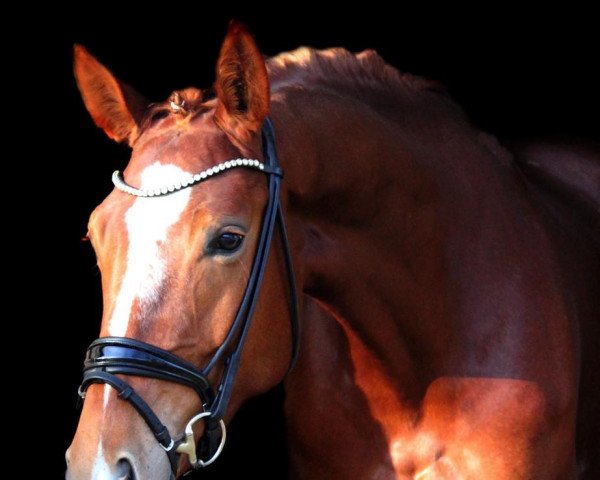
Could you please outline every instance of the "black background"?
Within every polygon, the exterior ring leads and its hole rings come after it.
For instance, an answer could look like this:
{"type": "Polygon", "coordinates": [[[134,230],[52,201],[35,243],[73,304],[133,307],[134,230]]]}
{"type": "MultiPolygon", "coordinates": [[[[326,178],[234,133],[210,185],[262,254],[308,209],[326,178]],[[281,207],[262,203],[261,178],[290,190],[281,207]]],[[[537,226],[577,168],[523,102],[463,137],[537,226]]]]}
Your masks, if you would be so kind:
{"type": "MultiPolygon", "coordinates": [[[[81,362],[86,346],[99,332],[101,300],[99,276],[90,246],[80,240],[86,232],[87,216],[111,189],[111,171],[124,168],[129,150],[108,140],[93,124],[82,104],[72,74],[72,47],[75,42],[83,43],[98,59],[151,100],[164,100],[173,89],[194,85],[205,87],[211,84],[217,54],[230,18],[244,20],[254,33],[261,49],[267,56],[302,45],[318,47],[343,46],[354,51],[372,47],[397,68],[441,81],[478,126],[505,139],[561,135],[598,138],[599,124],[598,26],[593,24],[594,14],[576,9],[532,13],[487,5],[486,10],[448,11],[426,6],[423,12],[409,11],[402,3],[395,14],[368,4],[327,15],[312,7],[286,4],[285,8],[257,11],[203,6],[190,10],[173,6],[141,15],[130,15],[99,9],[85,14],[74,11],[52,11],[64,20],[45,25],[43,29],[30,28],[40,40],[27,61],[36,91],[46,90],[37,100],[41,113],[35,124],[47,137],[33,167],[42,179],[38,203],[27,215],[36,247],[26,281],[40,289],[26,308],[43,311],[34,337],[42,342],[53,342],[52,372],[52,405],[48,435],[44,438],[47,478],[61,478],[64,471],[63,454],[73,434],[78,415],[75,405],[81,362]]],[[[238,416],[230,432],[230,442],[220,463],[197,478],[228,478],[235,473],[258,479],[272,472],[276,478],[284,478],[285,456],[281,406],[282,390],[278,388],[264,399],[257,400],[238,416]]],[[[34,139],[22,149],[36,148],[34,139]]]]}

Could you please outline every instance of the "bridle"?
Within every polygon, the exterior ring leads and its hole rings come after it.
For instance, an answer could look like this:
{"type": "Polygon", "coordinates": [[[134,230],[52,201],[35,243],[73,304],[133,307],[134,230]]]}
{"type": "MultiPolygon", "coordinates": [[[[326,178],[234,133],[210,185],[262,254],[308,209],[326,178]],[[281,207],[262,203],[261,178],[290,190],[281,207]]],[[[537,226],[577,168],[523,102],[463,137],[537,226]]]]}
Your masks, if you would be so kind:
{"type": "Polygon", "coordinates": [[[125,182],[118,171],[113,174],[113,182],[118,189],[128,194],[140,197],[160,197],[194,185],[233,168],[249,168],[264,172],[268,177],[268,198],[254,260],[244,294],[233,323],[224,341],[207,364],[201,369],[168,351],[135,339],[123,337],[101,337],[92,342],[87,351],[79,394],[83,399],[90,384],[108,384],[116,390],[119,398],[130,403],[144,420],[167,454],[174,477],[178,468],[179,454],[187,454],[192,468],[201,468],[213,463],[223,450],[226,438],[226,430],[223,419],[231,394],[254,311],[258,301],[274,229],[277,222],[285,260],[290,298],[290,310],[292,341],[292,352],[289,369],[293,367],[299,348],[299,311],[295,279],[287,234],[279,197],[282,172],[277,159],[272,122],[268,117],[263,124],[262,135],[264,162],[250,159],[235,159],[219,164],[178,183],[153,190],[136,189],[125,182]],[[187,423],[184,436],[176,440],[146,402],[127,382],[117,375],[148,377],[182,384],[195,390],[204,408],[187,423]],[[220,360],[224,368],[217,387],[213,388],[207,378],[220,360]],[[203,419],[205,426],[204,433],[197,446],[194,436],[193,425],[203,419]]]}

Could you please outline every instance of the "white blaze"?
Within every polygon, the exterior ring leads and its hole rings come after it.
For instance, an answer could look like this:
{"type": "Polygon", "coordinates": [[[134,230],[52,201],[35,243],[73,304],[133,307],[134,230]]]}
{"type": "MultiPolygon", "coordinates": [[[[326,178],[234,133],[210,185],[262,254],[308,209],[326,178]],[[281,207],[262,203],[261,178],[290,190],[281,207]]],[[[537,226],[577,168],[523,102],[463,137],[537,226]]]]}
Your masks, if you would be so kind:
{"type": "Polygon", "coordinates": [[[97,454],[97,456],[92,469],[91,476],[91,480],[113,480],[114,478],[111,469],[107,463],[103,453],[103,446],[102,441],[100,439],[97,454]]]}
{"type": "MultiPolygon", "coordinates": [[[[108,327],[108,333],[112,336],[125,336],[134,302],[137,298],[141,307],[152,304],[155,300],[165,276],[165,260],[161,251],[161,245],[167,238],[169,228],[177,222],[188,203],[191,193],[191,188],[185,188],[169,195],[151,198],[137,198],[125,215],[128,237],[127,265],[114,308],[108,327]]],[[[191,174],[173,165],[163,165],[157,162],[144,169],[141,175],[141,189],[153,189],[172,184],[189,178],[191,174]]]]}
{"type": "Polygon", "coordinates": [[[108,384],[104,384],[103,401],[103,410],[107,410],[106,409],[109,399],[112,387],[111,388],[108,384]]]}

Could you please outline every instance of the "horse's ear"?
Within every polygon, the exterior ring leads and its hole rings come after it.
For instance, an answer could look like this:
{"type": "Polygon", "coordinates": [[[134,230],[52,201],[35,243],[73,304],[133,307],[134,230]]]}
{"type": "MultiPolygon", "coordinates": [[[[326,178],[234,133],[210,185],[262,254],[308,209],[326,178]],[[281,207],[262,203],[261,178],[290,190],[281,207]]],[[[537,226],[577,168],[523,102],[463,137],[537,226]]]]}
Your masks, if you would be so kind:
{"type": "Polygon", "coordinates": [[[242,23],[232,22],[222,46],[217,64],[215,89],[219,101],[215,115],[216,121],[223,129],[237,140],[246,143],[250,140],[252,136],[258,133],[264,120],[268,114],[269,106],[269,83],[264,59],[248,29],[242,23]]]}
{"type": "Polygon", "coordinates": [[[87,109],[97,126],[103,129],[108,136],[118,142],[127,141],[131,144],[138,135],[140,123],[144,112],[148,104],[144,98],[132,88],[115,78],[110,71],[94,58],[83,46],[75,45],[74,50],[74,73],[84,102],[87,109]]]}

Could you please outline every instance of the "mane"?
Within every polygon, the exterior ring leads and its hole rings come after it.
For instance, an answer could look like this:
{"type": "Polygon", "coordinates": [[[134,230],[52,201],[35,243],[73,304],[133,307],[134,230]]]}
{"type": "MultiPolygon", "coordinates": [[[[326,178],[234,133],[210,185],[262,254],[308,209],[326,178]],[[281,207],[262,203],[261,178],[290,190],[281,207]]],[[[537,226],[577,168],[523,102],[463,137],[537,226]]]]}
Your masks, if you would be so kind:
{"type": "Polygon", "coordinates": [[[346,96],[366,104],[385,117],[401,124],[404,131],[409,131],[413,137],[421,137],[430,146],[450,141],[455,142],[459,135],[464,139],[469,138],[505,164],[512,162],[512,157],[494,136],[483,132],[473,125],[464,110],[451,98],[444,85],[437,81],[402,72],[389,64],[374,50],[367,50],[354,54],[343,48],[333,48],[318,50],[307,47],[301,47],[293,51],[281,53],[266,60],[272,93],[288,90],[323,91],[346,96]]]}
{"type": "Polygon", "coordinates": [[[301,47],[293,51],[282,53],[267,60],[269,75],[274,90],[287,86],[305,86],[313,85],[332,88],[347,93],[351,93],[366,89],[398,93],[398,91],[444,91],[443,86],[437,82],[424,78],[401,72],[387,63],[373,50],[367,50],[354,54],[343,48],[332,48],[324,50],[317,50],[307,47],[301,47]]]}
{"type": "Polygon", "coordinates": [[[267,67],[271,84],[272,94],[291,90],[322,91],[348,97],[366,104],[383,115],[396,121],[400,121],[408,128],[407,118],[409,118],[416,136],[436,125],[446,128],[467,127],[470,123],[462,108],[452,100],[441,83],[411,74],[401,72],[389,64],[373,50],[368,50],[355,54],[343,48],[333,48],[322,50],[302,47],[293,51],[282,53],[267,60],[267,67]]]}

